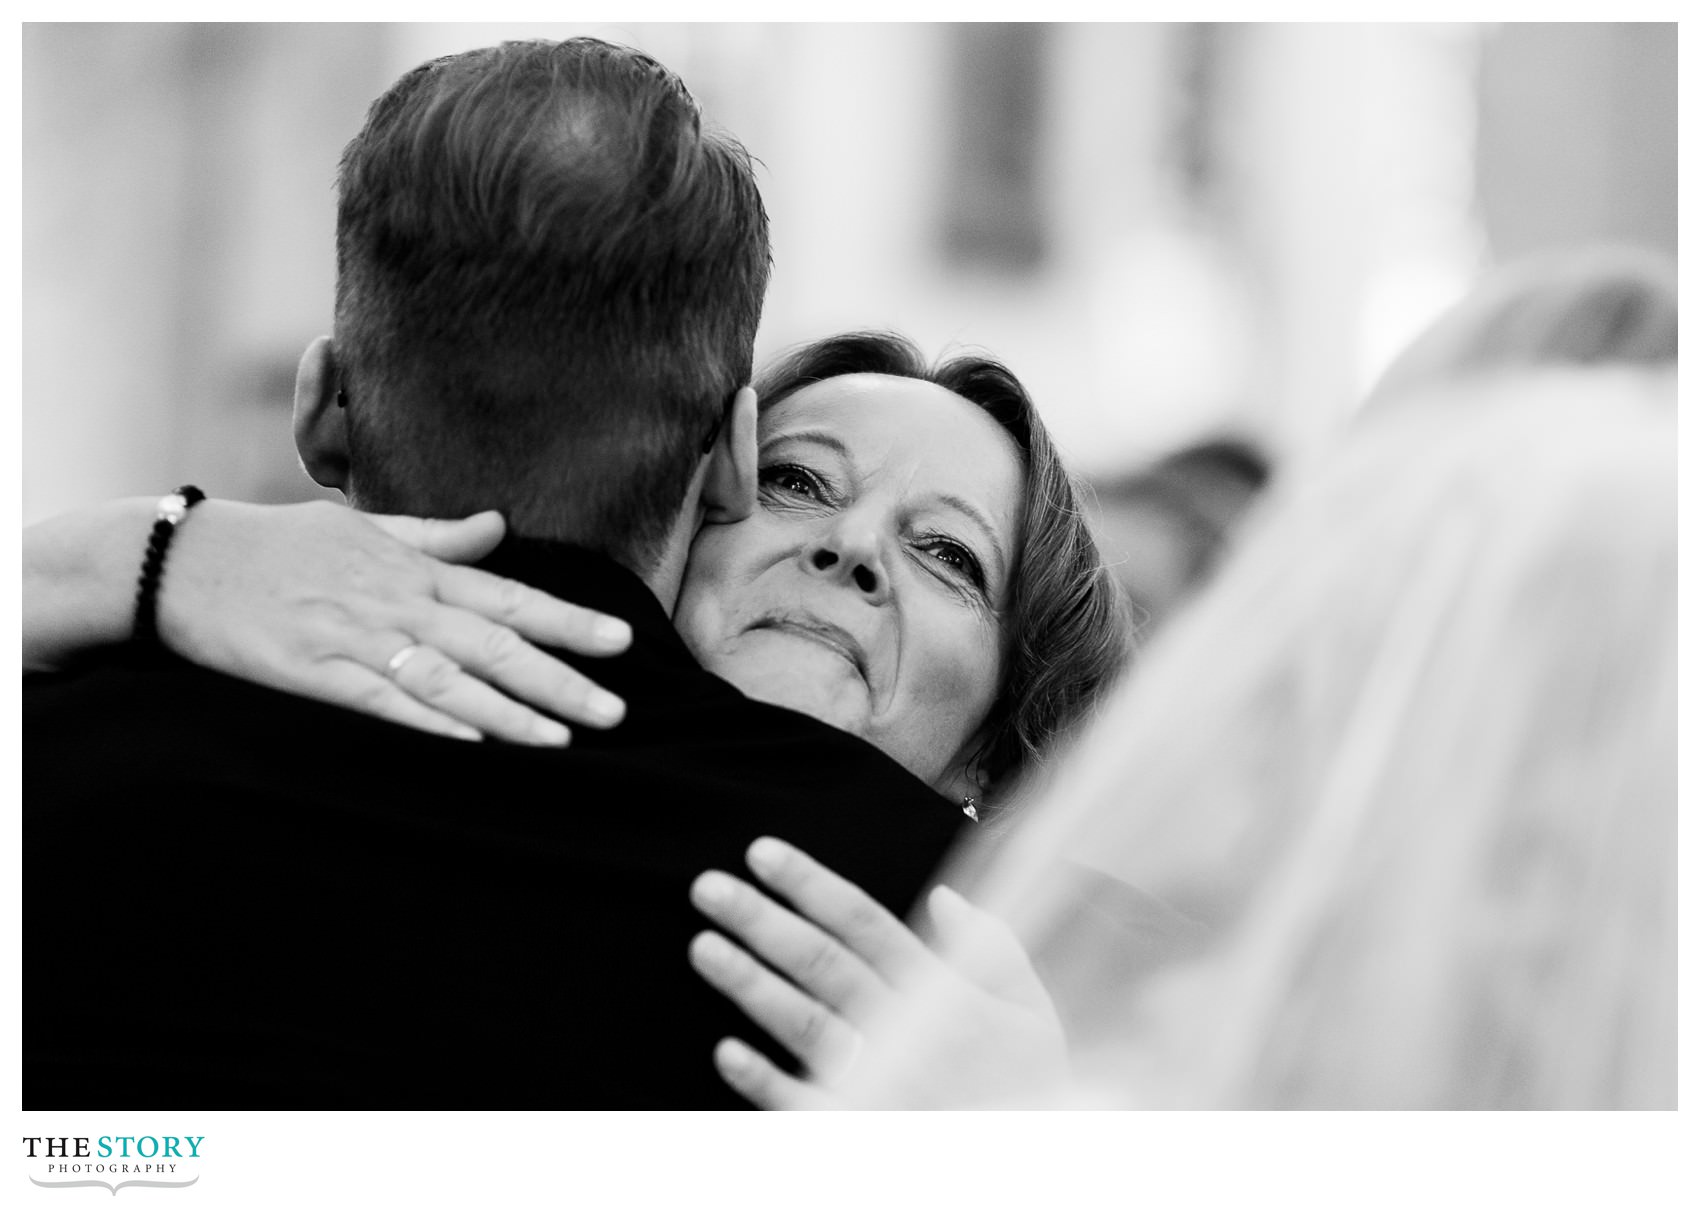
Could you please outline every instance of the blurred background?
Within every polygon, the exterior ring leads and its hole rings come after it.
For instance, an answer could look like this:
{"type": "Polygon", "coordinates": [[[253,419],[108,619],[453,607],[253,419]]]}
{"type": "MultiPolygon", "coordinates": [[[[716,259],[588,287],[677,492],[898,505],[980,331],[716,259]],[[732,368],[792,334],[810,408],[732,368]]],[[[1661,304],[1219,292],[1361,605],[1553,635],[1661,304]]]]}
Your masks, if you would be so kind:
{"type": "Polygon", "coordinates": [[[428,58],[508,38],[586,33],[644,48],[683,76],[713,122],[740,137],[759,161],[777,259],[757,356],[847,327],[895,327],[935,354],[966,344],[997,354],[1027,382],[1076,467],[1106,486],[1186,445],[1226,437],[1276,466],[1301,462],[1329,442],[1395,351],[1488,268],[1525,254],[1608,240],[1676,254],[1677,235],[1677,38],[1674,24],[627,24],[27,24],[23,30],[25,523],[96,497],[156,493],[190,479],[215,494],[278,502],[323,495],[297,467],[287,425],[296,357],[331,322],[335,162],[372,101],[402,72],[428,58]]]}

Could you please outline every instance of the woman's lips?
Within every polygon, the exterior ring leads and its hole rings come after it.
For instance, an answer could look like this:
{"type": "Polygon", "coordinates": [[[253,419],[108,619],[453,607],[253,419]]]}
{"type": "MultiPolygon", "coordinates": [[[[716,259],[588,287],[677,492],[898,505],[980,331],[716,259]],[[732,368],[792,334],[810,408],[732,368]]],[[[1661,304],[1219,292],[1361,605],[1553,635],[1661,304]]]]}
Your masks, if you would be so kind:
{"type": "Polygon", "coordinates": [[[862,647],[848,631],[841,627],[811,615],[793,612],[767,614],[749,626],[748,631],[768,629],[783,631],[810,639],[835,652],[854,668],[863,681],[867,681],[867,661],[862,647]]]}

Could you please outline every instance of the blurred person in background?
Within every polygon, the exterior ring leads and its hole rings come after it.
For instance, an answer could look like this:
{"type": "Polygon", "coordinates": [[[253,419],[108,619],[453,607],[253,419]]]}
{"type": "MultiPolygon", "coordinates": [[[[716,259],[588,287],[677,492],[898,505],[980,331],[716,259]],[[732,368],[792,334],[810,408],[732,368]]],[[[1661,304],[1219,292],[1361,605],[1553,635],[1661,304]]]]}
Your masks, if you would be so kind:
{"type": "Polygon", "coordinates": [[[1148,639],[1182,602],[1204,584],[1225,554],[1241,518],[1263,490],[1271,471],[1262,451],[1245,439],[1224,436],[1191,444],[1166,455],[1145,469],[1094,484],[1098,513],[1096,529],[1109,566],[1132,600],[1141,639],[1148,639]]]}
{"type": "Polygon", "coordinates": [[[1490,274],[1418,336],[1385,371],[1365,402],[1366,412],[1374,413],[1399,397],[1447,383],[1545,365],[1591,365],[1621,363],[1674,367],[1678,354],[1677,268],[1669,256],[1629,246],[1599,246],[1548,253],[1516,261],[1490,274]]]}
{"type": "Polygon", "coordinates": [[[748,859],[771,897],[721,871],[713,918],[760,959],[718,965],[711,980],[815,1066],[808,1080],[782,1074],[735,1040],[715,1052],[726,1077],[762,1106],[996,1104],[1251,1108],[1674,1108],[1676,1074],[1676,547],[1673,376],[1629,369],[1567,369],[1443,389],[1354,432],[1314,481],[1284,485],[1212,586],[1157,642],[972,889],[987,912],[936,892],[934,950],[798,851],[765,841],[748,859]],[[1060,855],[1152,891],[1208,926],[1192,954],[1155,972],[1127,972],[1086,886],[1053,878],[1060,855]],[[1076,1007],[1062,1063],[1055,1003],[1076,1007]],[[1038,989],[1021,944],[1048,973],[1038,989]]]}

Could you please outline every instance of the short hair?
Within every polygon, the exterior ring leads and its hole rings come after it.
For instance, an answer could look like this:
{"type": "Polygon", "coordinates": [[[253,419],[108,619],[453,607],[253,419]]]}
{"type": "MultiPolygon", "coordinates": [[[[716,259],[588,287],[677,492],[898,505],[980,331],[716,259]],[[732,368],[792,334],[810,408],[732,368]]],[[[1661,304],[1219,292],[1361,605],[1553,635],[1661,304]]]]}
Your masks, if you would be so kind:
{"type": "Polygon", "coordinates": [[[985,739],[971,763],[989,794],[999,794],[1028,772],[1085,714],[1122,670],[1131,653],[1132,622],[1125,594],[1106,570],[1082,510],[1080,485],[1064,464],[1023,385],[1007,367],[987,357],[965,354],[930,365],[913,343],[895,333],[868,331],[835,335],[791,350],[760,371],[755,386],[764,412],[807,385],[849,374],[879,374],[925,381],[944,388],[986,412],[1015,441],[1024,462],[1024,495],[1018,517],[1019,547],[1003,621],[1004,669],[998,694],[983,728],[985,739]]]}
{"type": "Polygon", "coordinates": [[[1159,640],[1066,762],[1049,799],[1031,808],[981,901],[1015,914],[1058,1001],[1088,1007],[1076,1065],[1140,1100],[1236,1107],[1592,1107],[1675,1106],[1677,533],[1674,375],[1620,368],[1551,370],[1444,392],[1355,432],[1317,475],[1280,486],[1213,584],[1159,640]],[[1047,875],[1071,858],[1150,891],[1215,930],[1199,952],[1157,975],[1107,980],[1128,940],[1107,929],[1082,943],[1082,893],[1047,875]]]}
{"type": "Polygon", "coordinates": [[[513,42],[433,60],[411,71],[373,104],[364,127],[344,152],[338,183],[336,346],[348,408],[354,503],[365,509],[449,515],[499,507],[515,533],[581,543],[644,571],[657,555],[715,426],[751,371],[754,338],[770,265],[767,220],[747,152],[727,136],[704,132],[696,104],[678,77],[644,54],[587,37],[560,42],[513,42]]]}
{"type": "Polygon", "coordinates": [[[1466,297],[1440,316],[1395,359],[1371,391],[1366,408],[1429,387],[1489,374],[1510,373],[1546,366],[1624,363],[1673,366],[1678,356],[1678,307],[1676,267],[1670,258],[1645,248],[1602,245],[1551,252],[1512,262],[1487,275],[1466,297]]]}

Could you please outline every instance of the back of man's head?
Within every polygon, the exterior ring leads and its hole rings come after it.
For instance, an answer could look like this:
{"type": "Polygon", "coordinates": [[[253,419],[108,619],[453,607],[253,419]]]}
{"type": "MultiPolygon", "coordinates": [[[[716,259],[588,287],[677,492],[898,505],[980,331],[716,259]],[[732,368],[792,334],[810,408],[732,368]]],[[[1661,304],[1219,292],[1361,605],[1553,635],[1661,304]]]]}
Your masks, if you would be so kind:
{"type": "Polygon", "coordinates": [[[767,222],[747,154],[734,140],[702,132],[697,106],[678,78],[652,59],[629,49],[579,37],[562,43],[511,43],[436,60],[411,71],[377,101],[343,158],[339,183],[335,344],[348,421],[349,497],[361,509],[447,516],[498,507],[515,533],[585,544],[642,571],[660,553],[709,438],[734,392],[750,380],[753,343],[769,267],[767,222]]]}

